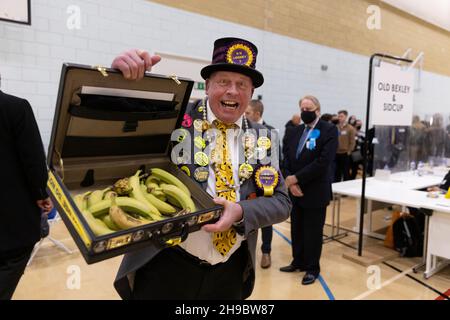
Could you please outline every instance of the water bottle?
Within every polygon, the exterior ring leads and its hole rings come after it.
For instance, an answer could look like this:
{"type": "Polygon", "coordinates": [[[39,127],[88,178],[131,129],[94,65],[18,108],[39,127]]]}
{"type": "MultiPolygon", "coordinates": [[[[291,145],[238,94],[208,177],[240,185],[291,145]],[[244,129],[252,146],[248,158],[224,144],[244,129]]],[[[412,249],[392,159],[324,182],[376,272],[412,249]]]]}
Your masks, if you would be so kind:
{"type": "Polygon", "coordinates": [[[414,176],[416,168],[416,163],[415,161],[411,161],[410,166],[410,170],[414,176]]]}
{"type": "Polygon", "coordinates": [[[421,161],[419,161],[417,169],[417,172],[419,176],[422,176],[424,172],[424,163],[421,161]]]}

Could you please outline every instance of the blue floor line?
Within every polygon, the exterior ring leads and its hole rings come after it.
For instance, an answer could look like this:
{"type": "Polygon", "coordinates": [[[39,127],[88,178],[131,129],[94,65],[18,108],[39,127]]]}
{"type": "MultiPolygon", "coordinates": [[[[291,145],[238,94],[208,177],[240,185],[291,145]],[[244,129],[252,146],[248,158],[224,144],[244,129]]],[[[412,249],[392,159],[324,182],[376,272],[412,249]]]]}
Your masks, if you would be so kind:
{"type": "MultiPolygon", "coordinates": [[[[318,279],[329,299],[330,300],[335,300],[335,298],[328,286],[326,282],[320,274],[318,278],[318,279]]],[[[273,230],[282,238],[291,245],[292,245],[292,241],[279,231],[273,227],[273,230]]]]}

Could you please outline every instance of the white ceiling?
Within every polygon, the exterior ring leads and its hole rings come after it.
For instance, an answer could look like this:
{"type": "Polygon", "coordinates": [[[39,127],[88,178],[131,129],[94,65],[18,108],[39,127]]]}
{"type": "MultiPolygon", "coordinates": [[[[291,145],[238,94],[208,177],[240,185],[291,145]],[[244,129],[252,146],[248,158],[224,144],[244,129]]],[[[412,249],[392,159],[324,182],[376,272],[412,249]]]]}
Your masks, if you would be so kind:
{"type": "Polygon", "coordinates": [[[450,0],[382,0],[382,1],[391,5],[408,13],[424,20],[428,22],[450,31],[450,0]]]}

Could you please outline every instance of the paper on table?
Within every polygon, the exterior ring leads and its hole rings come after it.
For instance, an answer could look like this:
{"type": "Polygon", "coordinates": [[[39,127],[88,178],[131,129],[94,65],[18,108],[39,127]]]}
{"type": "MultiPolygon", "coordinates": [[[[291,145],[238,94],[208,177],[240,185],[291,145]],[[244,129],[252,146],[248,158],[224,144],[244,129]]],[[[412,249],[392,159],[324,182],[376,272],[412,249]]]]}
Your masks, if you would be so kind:
{"type": "Polygon", "coordinates": [[[174,97],[173,93],[156,92],[135,90],[122,89],[108,88],[102,87],[82,86],[81,90],[81,94],[111,96],[120,97],[137,98],[142,99],[155,100],[172,101],[174,97]]]}

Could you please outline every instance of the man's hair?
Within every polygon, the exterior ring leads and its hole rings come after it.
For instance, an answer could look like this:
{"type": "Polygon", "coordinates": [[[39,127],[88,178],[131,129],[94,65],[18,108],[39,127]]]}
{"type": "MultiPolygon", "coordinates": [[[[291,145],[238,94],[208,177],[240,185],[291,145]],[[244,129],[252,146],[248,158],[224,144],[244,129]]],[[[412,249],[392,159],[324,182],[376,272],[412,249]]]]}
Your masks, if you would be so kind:
{"type": "Polygon", "coordinates": [[[346,110],[342,110],[338,111],[338,114],[345,114],[343,115],[348,116],[348,111],[346,110]]]}
{"type": "Polygon", "coordinates": [[[309,95],[307,95],[302,98],[301,98],[299,102],[299,106],[301,106],[302,101],[305,100],[310,100],[317,108],[319,111],[321,108],[321,106],[319,101],[315,96],[309,95]]]}
{"type": "Polygon", "coordinates": [[[249,104],[252,108],[254,112],[259,112],[261,117],[262,117],[264,111],[264,107],[263,103],[259,100],[254,99],[250,101],[249,104]]]}
{"type": "Polygon", "coordinates": [[[332,120],[333,116],[332,114],[326,113],[322,115],[321,118],[323,120],[329,122],[332,120]]]}

